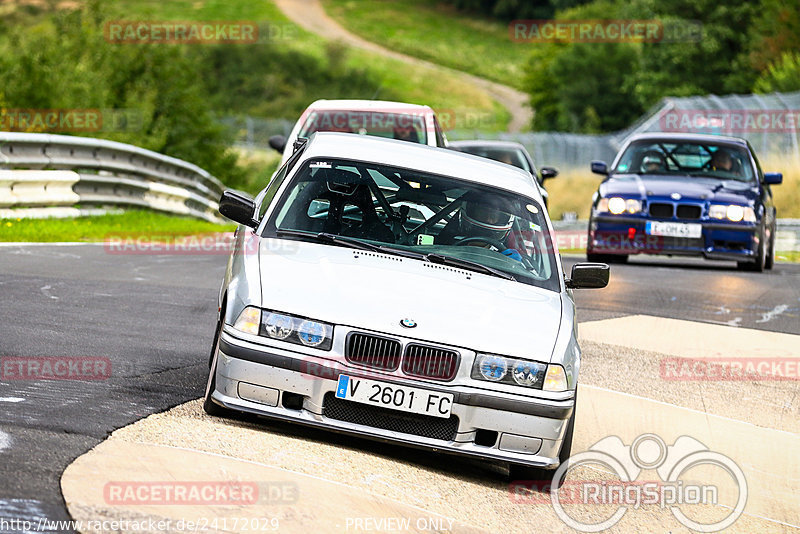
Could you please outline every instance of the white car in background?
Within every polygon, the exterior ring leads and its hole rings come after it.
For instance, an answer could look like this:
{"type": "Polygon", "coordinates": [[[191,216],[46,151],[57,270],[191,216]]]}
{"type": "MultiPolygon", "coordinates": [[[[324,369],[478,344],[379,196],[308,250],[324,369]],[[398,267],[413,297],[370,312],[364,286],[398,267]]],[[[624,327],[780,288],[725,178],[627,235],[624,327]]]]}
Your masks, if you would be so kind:
{"type": "Polygon", "coordinates": [[[539,189],[526,171],[487,159],[401,141],[332,133],[318,133],[302,141],[259,198],[261,203],[227,190],[220,201],[220,213],[240,224],[220,294],[220,309],[204,403],[205,411],[214,416],[240,411],[366,437],[511,464],[511,479],[545,479],[570,456],[580,362],[572,288],[604,288],[610,275],[606,264],[576,264],[566,279],[539,189]]]}
{"type": "Polygon", "coordinates": [[[508,141],[488,140],[463,140],[449,143],[449,148],[462,152],[491,159],[518,167],[529,172],[539,186],[546,207],[548,207],[549,195],[544,186],[545,180],[555,178],[558,174],[558,170],[553,167],[544,166],[538,170],[531,155],[521,143],[508,141]]]}
{"type": "Polygon", "coordinates": [[[294,142],[299,138],[307,138],[317,132],[330,132],[349,133],[404,140],[430,146],[447,147],[447,140],[434,111],[429,106],[378,100],[318,100],[308,106],[294,126],[288,138],[281,135],[272,136],[269,141],[271,147],[283,154],[280,165],[284,164],[293,151],[294,142]]]}

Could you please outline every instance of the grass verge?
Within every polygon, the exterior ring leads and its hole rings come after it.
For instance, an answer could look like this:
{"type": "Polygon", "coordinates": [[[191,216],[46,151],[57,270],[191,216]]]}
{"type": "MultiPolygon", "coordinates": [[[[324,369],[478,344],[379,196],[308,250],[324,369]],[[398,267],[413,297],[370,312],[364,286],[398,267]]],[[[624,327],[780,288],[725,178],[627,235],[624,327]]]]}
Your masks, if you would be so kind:
{"type": "MultiPolygon", "coordinates": [[[[492,117],[492,121],[484,121],[481,129],[504,131],[511,116],[484,91],[463,82],[461,77],[436,69],[424,68],[371,53],[328,42],[294,24],[271,1],[249,2],[231,2],[223,0],[173,0],[166,2],[159,0],[120,0],[108,4],[110,15],[121,20],[162,20],[251,21],[274,28],[274,37],[282,47],[329,62],[330,68],[337,68],[336,64],[330,64],[333,57],[344,65],[370,73],[380,84],[374,88],[374,93],[364,98],[395,100],[418,104],[426,104],[437,110],[451,110],[462,116],[483,114],[492,117]]],[[[336,94],[318,96],[325,98],[338,98],[336,94]]]]}
{"type": "Polygon", "coordinates": [[[327,13],[350,31],[387,48],[522,89],[523,69],[528,50],[525,44],[513,42],[510,38],[508,26],[501,22],[462,13],[447,4],[425,0],[322,0],[327,13]]]}
{"type": "Polygon", "coordinates": [[[180,236],[224,232],[232,232],[237,226],[233,224],[216,224],[195,219],[168,215],[148,211],[132,210],[119,214],[59,219],[0,219],[0,242],[88,242],[105,240],[112,236],[118,236],[150,238],[170,236],[180,236]]]}

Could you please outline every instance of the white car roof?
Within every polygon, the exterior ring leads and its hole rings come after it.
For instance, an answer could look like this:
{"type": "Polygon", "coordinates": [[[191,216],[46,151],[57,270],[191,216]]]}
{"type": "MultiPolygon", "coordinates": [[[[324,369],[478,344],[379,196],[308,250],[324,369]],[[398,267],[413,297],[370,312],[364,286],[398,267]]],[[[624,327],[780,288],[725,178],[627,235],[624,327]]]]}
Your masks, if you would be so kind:
{"type": "Polygon", "coordinates": [[[420,113],[433,111],[428,105],[420,105],[389,101],[344,99],[338,100],[328,100],[322,99],[314,102],[308,106],[307,110],[346,110],[350,111],[355,110],[372,110],[377,109],[388,112],[413,112],[420,113]]]}
{"type": "Polygon", "coordinates": [[[372,162],[448,176],[497,187],[527,196],[543,204],[540,192],[531,181],[530,173],[521,169],[485,158],[456,151],[403,141],[370,136],[359,136],[343,133],[319,132],[311,136],[302,159],[321,158],[333,158],[372,162]]]}

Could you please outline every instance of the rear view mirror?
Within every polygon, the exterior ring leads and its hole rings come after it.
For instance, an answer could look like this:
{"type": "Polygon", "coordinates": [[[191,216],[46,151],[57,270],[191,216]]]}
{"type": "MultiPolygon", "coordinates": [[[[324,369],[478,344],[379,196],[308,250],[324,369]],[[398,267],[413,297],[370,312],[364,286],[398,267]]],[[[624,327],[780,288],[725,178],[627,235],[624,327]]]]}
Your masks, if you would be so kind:
{"type": "Polygon", "coordinates": [[[607,164],[603,161],[598,161],[596,160],[591,162],[591,172],[596,174],[607,175],[608,171],[607,164]]]}
{"type": "Polygon", "coordinates": [[[764,183],[771,185],[777,185],[782,183],[782,177],[783,179],[782,173],[765,173],[764,178],[764,183]]]}
{"type": "Polygon", "coordinates": [[[558,170],[552,167],[542,167],[540,170],[540,175],[542,180],[546,180],[548,179],[555,178],[558,174],[558,170]]]}
{"type": "Polygon", "coordinates": [[[285,136],[281,135],[274,135],[269,138],[268,143],[270,147],[274,149],[280,153],[283,153],[285,149],[287,140],[285,136]]]}
{"type": "Polygon", "coordinates": [[[219,210],[220,214],[233,221],[252,228],[256,228],[259,224],[253,217],[255,213],[255,202],[250,197],[230,190],[225,190],[222,195],[219,202],[219,210]]]}
{"type": "Polygon", "coordinates": [[[566,287],[572,289],[580,289],[603,288],[608,286],[610,270],[608,265],[604,263],[591,263],[586,262],[573,265],[570,278],[566,280],[566,287]]]}

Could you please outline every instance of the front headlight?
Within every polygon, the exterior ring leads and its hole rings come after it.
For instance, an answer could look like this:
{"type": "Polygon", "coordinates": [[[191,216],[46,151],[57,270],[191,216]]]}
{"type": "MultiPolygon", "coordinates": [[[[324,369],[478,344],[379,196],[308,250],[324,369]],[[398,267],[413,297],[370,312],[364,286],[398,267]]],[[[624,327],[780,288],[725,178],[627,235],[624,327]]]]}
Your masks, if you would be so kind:
{"type": "Polygon", "coordinates": [[[748,206],[712,204],[709,209],[709,217],[716,219],[727,219],[733,222],[738,222],[742,221],[749,222],[756,222],[756,218],[754,209],[748,206]]]}
{"type": "Polygon", "coordinates": [[[489,354],[480,354],[476,357],[471,374],[473,379],[533,388],[542,389],[544,383],[548,365],[544,363],[489,354]]]}
{"type": "Polygon", "coordinates": [[[625,199],[621,197],[609,197],[607,198],[601,198],[598,203],[597,208],[597,212],[606,212],[618,215],[626,212],[632,214],[641,212],[642,206],[642,201],[635,199],[625,199]]]}
{"type": "Polygon", "coordinates": [[[240,314],[234,324],[234,328],[246,333],[324,350],[330,350],[332,345],[333,325],[301,317],[294,316],[275,311],[263,310],[253,307],[246,307],[240,314]]]}

